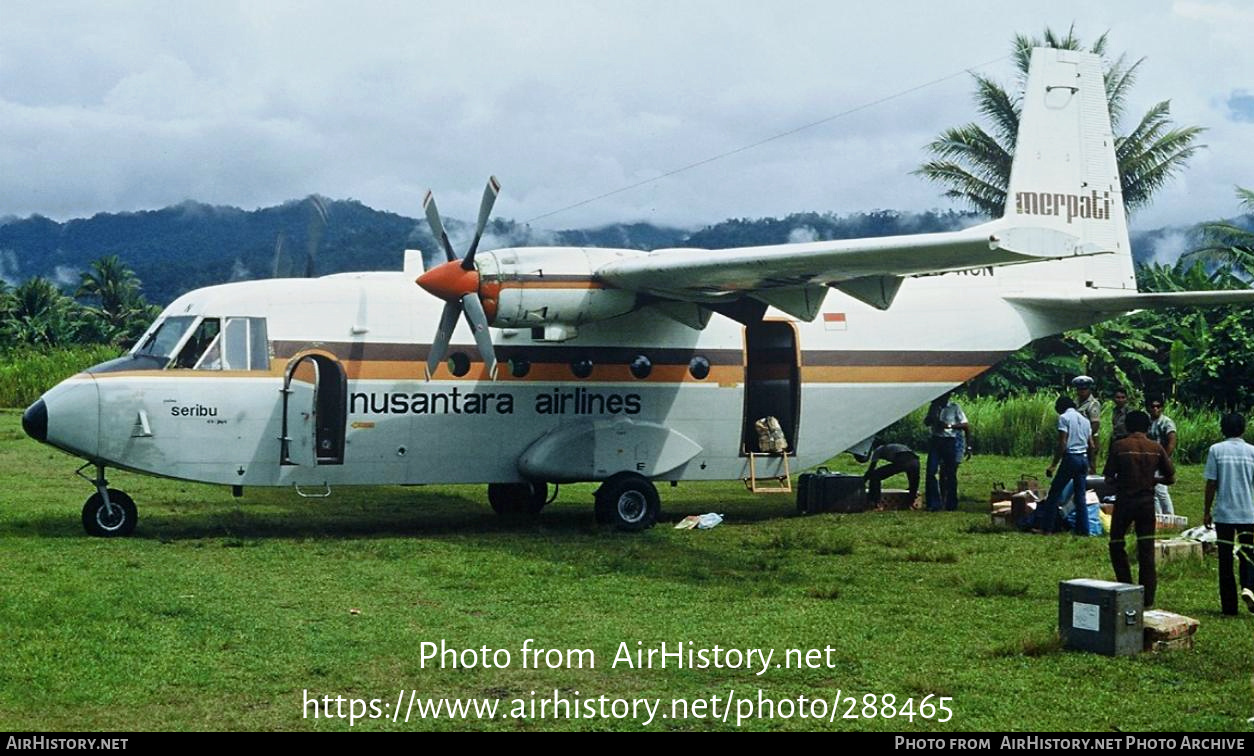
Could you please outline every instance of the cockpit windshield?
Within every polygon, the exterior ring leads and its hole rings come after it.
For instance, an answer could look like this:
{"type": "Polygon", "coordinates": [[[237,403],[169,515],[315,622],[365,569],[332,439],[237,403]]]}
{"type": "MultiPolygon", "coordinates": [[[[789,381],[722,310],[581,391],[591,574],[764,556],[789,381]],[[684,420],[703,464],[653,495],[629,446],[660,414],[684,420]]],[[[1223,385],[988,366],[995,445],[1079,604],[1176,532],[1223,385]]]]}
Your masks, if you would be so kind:
{"type": "Polygon", "coordinates": [[[137,356],[144,355],[159,359],[164,362],[168,361],[184,335],[196,319],[194,316],[175,316],[164,319],[132,353],[137,356]]]}

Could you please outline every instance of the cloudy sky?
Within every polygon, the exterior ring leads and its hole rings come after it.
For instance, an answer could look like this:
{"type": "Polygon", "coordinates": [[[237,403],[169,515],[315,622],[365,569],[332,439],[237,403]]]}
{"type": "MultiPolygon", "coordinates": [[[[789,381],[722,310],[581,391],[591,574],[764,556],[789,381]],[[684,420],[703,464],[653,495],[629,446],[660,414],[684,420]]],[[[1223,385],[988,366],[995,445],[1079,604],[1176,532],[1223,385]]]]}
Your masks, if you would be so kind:
{"type": "Polygon", "coordinates": [[[920,210],[949,207],[936,188],[909,174],[925,157],[923,146],[942,129],[973,119],[969,68],[1009,82],[1011,35],[1075,25],[1086,41],[1110,29],[1111,49],[1145,57],[1129,108],[1136,117],[1160,99],[1170,99],[1176,123],[1205,125],[1207,150],[1132,223],[1144,228],[1237,214],[1233,185],[1254,186],[1254,7],[1241,0],[1013,3],[991,1],[842,3],[792,0],[602,0],[277,2],[67,2],[0,0],[0,216],[38,213],[58,219],[160,207],[188,199],[251,208],[318,193],[416,217],[424,189],[434,188],[445,215],[473,219],[486,177],[494,172],[505,186],[496,213],[548,229],[636,221],[694,226],[730,217],[780,215],[798,211],[920,210]],[[729,156],[650,182],[681,167],[731,152],[729,156]],[[821,124],[749,149],[741,149],[820,120],[821,124]],[[637,188],[565,209],[641,181],[637,188]]]}

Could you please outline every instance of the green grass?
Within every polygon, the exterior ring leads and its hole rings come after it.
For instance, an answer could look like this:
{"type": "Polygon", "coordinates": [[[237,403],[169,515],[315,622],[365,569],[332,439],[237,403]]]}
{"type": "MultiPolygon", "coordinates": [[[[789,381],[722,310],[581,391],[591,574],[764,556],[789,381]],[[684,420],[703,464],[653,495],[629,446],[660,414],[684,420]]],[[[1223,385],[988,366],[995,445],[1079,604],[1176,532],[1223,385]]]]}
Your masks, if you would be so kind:
{"type": "MultiPolygon", "coordinates": [[[[1254,617],[1219,617],[1214,559],[1162,565],[1158,604],[1201,620],[1195,650],[1118,659],[1060,650],[1056,638],[1058,580],[1079,577],[1111,578],[1105,539],[1034,536],[987,528],[986,497],[992,482],[1044,467],[1044,459],[978,457],[961,467],[961,511],[935,514],[915,511],[796,517],[791,496],[752,496],[736,482],[661,488],[668,524],[632,536],[594,526],[589,485],[568,486],[537,520],[502,521],[490,512],[481,487],[337,489],[328,500],[302,500],[289,491],[251,490],[238,501],[223,489],[110,472],[110,484],[132,493],[140,508],[139,530],[128,540],[84,537],[78,515],[89,488],[72,474],[76,461],[22,437],[14,411],[0,416],[0,725],[9,730],[348,729],[348,720],[301,719],[302,692],[392,700],[402,689],[433,697],[542,697],[560,688],[565,695],[664,698],[747,695],[826,697],[892,693],[898,698],[951,695],[954,718],[948,723],[895,720],[753,720],[745,729],[1003,730],[1247,730],[1251,699],[1254,617]],[[638,641],[784,650],[832,647],[830,666],[817,669],[694,670],[610,668],[618,644],[638,641]],[[515,663],[508,669],[438,669],[420,664],[420,643],[441,640],[456,648],[510,649],[515,663]],[[521,669],[517,649],[529,638],[542,649],[593,649],[595,669],[521,669]],[[709,510],[725,514],[726,523],[710,531],[675,531],[668,523],[709,510]]],[[[635,720],[501,718],[494,721],[358,721],[361,730],[491,729],[641,729],[635,720]]],[[[1185,466],[1175,496],[1178,509],[1196,522],[1200,516],[1200,469],[1185,466]]],[[[733,728],[707,717],[653,722],[649,729],[733,728]]],[[[832,469],[860,469],[845,455],[832,469]]]]}

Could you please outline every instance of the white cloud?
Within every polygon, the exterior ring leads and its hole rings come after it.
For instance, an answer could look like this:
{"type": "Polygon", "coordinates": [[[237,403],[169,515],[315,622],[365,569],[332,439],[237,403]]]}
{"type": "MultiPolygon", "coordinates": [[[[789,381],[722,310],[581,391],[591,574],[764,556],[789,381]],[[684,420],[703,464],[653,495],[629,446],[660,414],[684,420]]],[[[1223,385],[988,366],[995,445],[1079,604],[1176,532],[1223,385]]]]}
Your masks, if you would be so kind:
{"type": "Polygon", "coordinates": [[[53,269],[52,281],[62,288],[76,287],[80,284],[82,269],[70,266],[58,265],[53,269]]]}
{"type": "MultiPolygon", "coordinates": [[[[1110,28],[1112,49],[1148,56],[1129,107],[1134,114],[1169,96],[1178,122],[1212,126],[1206,137],[1216,160],[1135,220],[1148,225],[1213,216],[1211,202],[1254,173],[1248,133],[1224,117],[1228,94],[1248,84],[1252,48],[1233,29],[1249,30],[1248,9],[1231,3],[1060,1],[1050,10],[978,0],[962,11],[920,0],[862,7],[856,16],[838,4],[791,0],[765,5],[747,0],[631,1],[618,3],[374,2],[351,7],[329,2],[204,3],[144,1],[103,5],[9,0],[0,36],[0,214],[42,213],[57,218],[163,206],[188,199],[253,208],[317,192],[415,216],[425,188],[437,189],[446,216],[473,220],[483,179],[495,172],[505,184],[497,214],[523,221],[578,204],[537,224],[558,229],[639,220],[681,225],[801,211],[920,210],[949,206],[937,189],[908,173],[925,158],[921,147],[940,130],[974,118],[967,68],[1006,55],[1012,34],[1071,24],[1088,40],[1110,28]],[[735,154],[627,191],[614,191],[725,153],[735,154]],[[840,114],[839,118],[741,152],[748,144],[840,114]]],[[[1007,61],[982,69],[1001,81],[1013,78],[1007,61]]]]}
{"type": "Polygon", "coordinates": [[[1181,255],[1192,248],[1189,235],[1182,231],[1173,231],[1156,238],[1151,246],[1152,254],[1150,262],[1160,264],[1174,265],[1181,255]]]}

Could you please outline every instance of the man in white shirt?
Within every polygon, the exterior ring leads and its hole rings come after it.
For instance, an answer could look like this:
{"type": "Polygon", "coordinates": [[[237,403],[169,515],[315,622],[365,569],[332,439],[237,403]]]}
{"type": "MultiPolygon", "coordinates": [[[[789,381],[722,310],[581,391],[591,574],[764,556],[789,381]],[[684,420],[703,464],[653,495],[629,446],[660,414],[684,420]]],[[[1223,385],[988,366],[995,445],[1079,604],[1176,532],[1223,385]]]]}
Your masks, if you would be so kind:
{"type": "MultiPolygon", "coordinates": [[[[1148,438],[1159,443],[1166,450],[1168,457],[1174,457],[1174,453],[1177,443],[1177,430],[1174,421],[1163,413],[1164,403],[1163,398],[1153,398],[1148,403],[1148,411],[1151,418],[1151,427],[1147,434],[1148,438]]],[[[1167,486],[1159,484],[1155,488],[1155,507],[1158,514],[1174,514],[1174,507],[1167,486]]]]}
{"type": "Polygon", "coordinates": [[[1206,481],[1204,511],[1204,523],[1216,527],[1219,563],[1219,585],[1221,608],[1225,615],[1237,615],[1237,591],[1232,562],[1235,551],[1238,555],[1241,597],[1250,612],[1254,613],[1254,447],[1244,441],[1245,418],[1238,414],[1226,414],[1221,419],[1221,428],[1226,440],[1210,446],[1205,463],[1204,474],[1206,481]]]}
{"type": "Polygon", "coordinates": [[[932,401],[924,422],[930,429],[925,488],[925,503],[928,511],[953,510],[957,509],[957,469],[960,462],[959,441],[966,440],[965,448],[970,449],[971,443],[968,419],[960,406],[952,401],[952,390],[932,401]]]}
{"type": "Polygon", "coordinates": [[[1062,396],[1055,403],[1055,409],[1059,416],[1057,427],[1057,444],[1052,462],[1046,471],[1046,477],[1053,478],[1047,497],[1038,507],[1036,520],[1044,533],[1054,532],[1061,494],[1067,483],[1072,481],[1076,515],[1075,522],[1076,535],[1088,535],[1089,520],[1085,500],[1086,479],[1089,471],[1089,460],[1094,442],[1091,425],[1088,419],[1077,411],[1074,402],[1070,397],[1062,396]]]}

